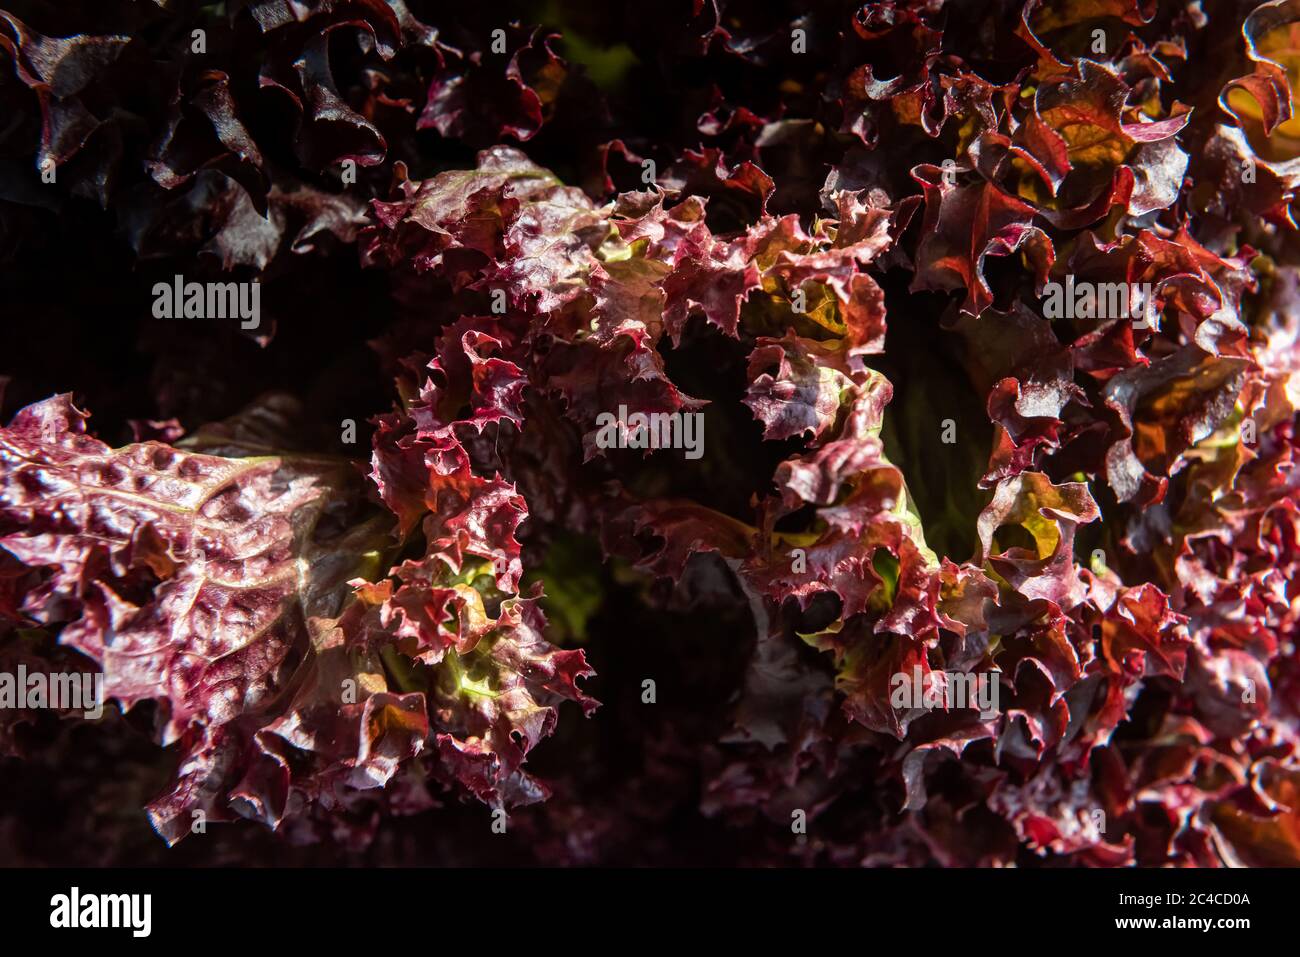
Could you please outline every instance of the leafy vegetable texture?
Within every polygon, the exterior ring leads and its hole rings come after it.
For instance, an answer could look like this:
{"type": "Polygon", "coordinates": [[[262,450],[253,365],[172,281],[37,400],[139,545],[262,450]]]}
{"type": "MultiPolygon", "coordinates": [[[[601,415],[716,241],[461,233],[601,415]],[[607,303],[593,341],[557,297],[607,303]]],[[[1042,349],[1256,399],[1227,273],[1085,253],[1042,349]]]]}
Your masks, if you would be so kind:
{"type": "Polygon", "coordinates": [[[1297,1],[977,0],[886,2],[442,5],[411,0],[7,3],[0,13],[0,358],[0,671],[98,680],[103,708],[0,696],[0,827],[6,859],[29,863],[194,862],[1059,866],[1300,866],[1300,470],[1300,239],[1292,206],[1300,180],[1297,1]]]}

